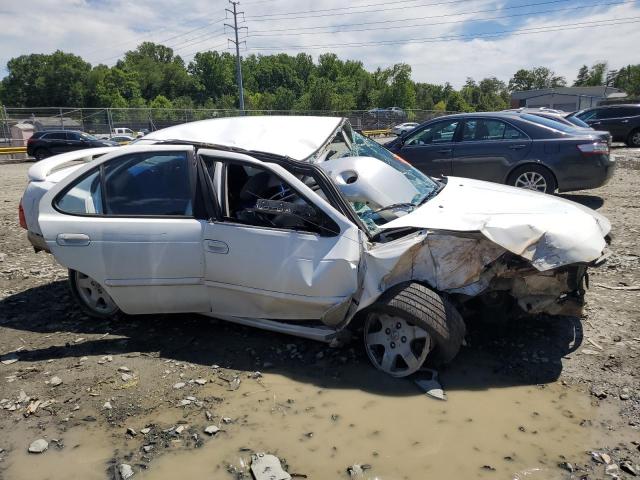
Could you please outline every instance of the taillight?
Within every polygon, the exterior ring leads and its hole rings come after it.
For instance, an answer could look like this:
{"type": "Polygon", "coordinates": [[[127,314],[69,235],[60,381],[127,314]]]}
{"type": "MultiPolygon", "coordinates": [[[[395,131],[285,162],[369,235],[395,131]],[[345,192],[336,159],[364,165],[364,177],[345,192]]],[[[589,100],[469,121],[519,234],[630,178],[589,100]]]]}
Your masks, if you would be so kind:
{"type": "Polygon", "coordinates": [[[18,214],[19,218],[19,223],[22,228],[27,229],[28,229],[24,212],[22,201],[20,201],[19,206],[19,210],[18,214]]]}
{"type": "Polygon", "coordinates": [[[585,154],[594,154],[598,155],[603,154],[609,154],[609,147],[608,143],[604,142],[592,142],[594,143],[583,144],[577,145],[578,149],[585,154]]]}
{"type": "Polygon", "coordinates": [[[34,143],[36,140],[35,138],[31,137],[27,140],[27,145],[34,143]]]}

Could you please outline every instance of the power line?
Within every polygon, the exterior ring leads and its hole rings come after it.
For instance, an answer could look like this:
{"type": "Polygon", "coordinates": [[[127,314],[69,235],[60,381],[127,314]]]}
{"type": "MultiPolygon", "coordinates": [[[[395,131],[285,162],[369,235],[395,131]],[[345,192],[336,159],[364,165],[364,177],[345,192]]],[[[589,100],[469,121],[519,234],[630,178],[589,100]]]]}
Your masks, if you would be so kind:
{"type": "MultiPolygon", "coordinates": [[[[346,14],[343,12],[339,12],[337,13],[329,13],[317,15],[306,15],[281,18],[260,18],[250,17],[254,22],[271,21],[280,21],[313,18],[336,16],[342,16],[346,14]]],[[[506,10],[534,6],[569,2],[573,0],[548,0],[546,1],[530,4],[506,6],[501,9],[506,10]]],[[[473,13],[479,13],[492,12],[496,11],[496,7],[490,9],[468,12],[452,14],[434,15],[421,18],[439,18],[452,16],[467,15],[473,13]]],[[[397,6],[390,8],[383,8],[371,10],[367,10],[360,12],[350,12],[351,15],[366,13],[378,13],[393,10],[397,10],[397,6]]],[[[437,4],[429,4],[423,6],[435,5],[437,4]]],[[[347,9],[351,7],[343,7],[347,9]]]]}
{"type": "MultiPolygon", "coordinates": [[[[159,41],[157,41],[154,43],[164,44],[171,40],[185,36],[202,29],[207,28],[212,25],[224,21],[224,18],[215,21],[211,21],[206,23],[206,24],[183,33],[174,35],[159,41]]],[[[120,54],[98,60],[93,63],[99,63],[117,58],[120,58],[123,54],[120,54]]]]}
{"type": "Polygon", "coordinates": [[[588,22],[583,22],[560,25],[553,25],[541,27],[535,27],[526,29],[508,30],[475,34],[467,34],[431,37],[371,42],[361,42],[315,45],[298,45],[279,47],[254,47],[248,50],[254,51],[265,50],[273,51],[276,50],[288,50],[290,49],[297,50],[331,48],[340,47],[358,47],[424,43],[430,43],[460,39],[472,39],[498,37],[508,34],[519,35],[531,34],[567,30],[574,30],[584,28],[601,27],[635,23],[640,22],[640,17],[629,17],[626,19],[610,19],[588,22]],[[618,22],[616,23],[602,23],[604,22],[618,22]]]}
{"type": "MultiPolygon", "coordinates": [[[[339,11],[362,8],[365,8],[377,6],[383,6],[396,4],[413,3],[421,2],[425,0],[395,0],[395,1],[361,5],[352,5],[345,7],[300,11],[275,13],[260,15],[251,15],[246,18],[259,18],[279,16],[312,13],[318,13],[334,11],[339,11]]],[[[444,1],[436,2],[416,6],[416,7],[445,5],[452,4],[460,4],[462,0],[448,0],[444,1]]],[[[489,0],[480,0],[483,1],[491,1],[489,0]]],[[[353,12],[357,14],[361,12],[353,12]]]]}
{"type": "MultiPolygon", "coordinates": [[[[346,25],[334,26],[311,27],[297,30],[285,29],[288,33],[252,33],[249,37],[270,37],[275,36],[279,37],[286,36],[313,35],[317,35],[343,33],[358,32],[376,30],[386,30],[400,28],[404,29],[409,28],[431,26],[437,26],[446,24],[467,23],[476,23],[502,19],[526,16],[530,16],[532,13],[520,13],[516,14],[479,18],[481,19],[467,19],[447,21],[435,23],[421,23],[410,25],[403,24],[401,25],[373,27],[368,28],[354,29],[334,30],[326,32],[306,31],[311,29],[315,30],[325,28],[339,28],[346,25]]],[[[633,3],[637,0],[623,0],[614,2],[602,3],[597,3],[574,7],[537,11],[536,14],[542,14],[578,10],[588,8],[633,3]]],[[[415,19],[415,17],[396,20],[391,20],[385,21],[385,23],[410,21],[415,19]]],[[[276,30],[262,30],[261,32],[273,32],[276,30]]],[[[470,14],[460,14],[464,16],[470,14]]],[[[362,24],[352,24],[357,26],[362,24]]]]}

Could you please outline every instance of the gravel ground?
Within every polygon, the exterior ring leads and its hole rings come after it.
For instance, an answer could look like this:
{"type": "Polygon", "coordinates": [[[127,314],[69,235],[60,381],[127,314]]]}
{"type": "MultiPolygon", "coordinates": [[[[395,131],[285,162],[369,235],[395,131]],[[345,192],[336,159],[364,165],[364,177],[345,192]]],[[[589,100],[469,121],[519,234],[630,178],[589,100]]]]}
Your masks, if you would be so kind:
{"type": "MultiPolygon", "coordinates": [[[[83,316],[67,294],[66,273],[48,254],[34,253],[17,221],[17,208],[30,163],[5,161],[0,167],[0,356],[0,433],[0,479],[12,455],[24,455],[31,442],[46,432],[49,439],[74,427],[90,426],[100,432],[118,432],[117,440],[111,440],[114,451],[112,463],[96,467],[108,478],[118,478],[119,461],[150,463],[163,449],[145,451],[122,442],[122,430],[134,418],[160,418],[177,403],[186,400],[177,383],[202,378],[215,385],[204,399],[189,400],[205,411],[234,400],[236,382],[254,382],[261,386],[256,370],[275,371],[307,383],[337,378],[341,365],[371,370],[364,352],[356,345],[334,350],[309,341],[243,328],[190,315],[141,317],[112,321],[96,321],[83,316]]],[[[561,195],[595,209],[612,220],[612,255],[604,266],[591,270],[585,313],[582,319],[537,318],[504,328],[471,324],[466,346],[455,364],[472,366],[479,355],[493,360],[490,374],[512,385],[559,384],[584,396],[595,409],[605,408],[615,413],[607,422],[609,442],[588,447],[606,454],[566,459],[566,478],[632,478],[633,472],[640,473],[640,244],[640,150],[614,148],[619,168],[611,182],[600,189],[561,195]]],[[[190,434],[182,443],[184,448],[198,447],[204,441],[202,435],[190,434]]],[[[154,442],[167,443],[174,432],[158,431],[154,442]]],[[[224,478],[244,478],[237,471],[224,478]]],[[[30,478],[49,478],[43,471],[30,478]]]]}

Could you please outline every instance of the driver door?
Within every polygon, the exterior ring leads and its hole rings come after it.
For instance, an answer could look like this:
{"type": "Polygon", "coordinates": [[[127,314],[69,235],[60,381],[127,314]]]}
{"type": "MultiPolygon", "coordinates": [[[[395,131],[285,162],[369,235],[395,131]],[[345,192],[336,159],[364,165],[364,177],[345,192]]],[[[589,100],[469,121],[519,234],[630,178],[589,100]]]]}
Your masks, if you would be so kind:
{"type": "Polygon", "coordinates": [[[322,198],[322,191],[316,193],[298,178],[278,165],[258,161],[246,155],[203,149],[199,153],[209,175],[219,217],[204,226],[203,245],[205,264],[205,283],[208,289],[212,312],[217,315],[259,319],[294,320],[323,320],[330,324],[330,317],[340,321],[358,287],[358,266],[360,258],[360,231],[322,198]]]}

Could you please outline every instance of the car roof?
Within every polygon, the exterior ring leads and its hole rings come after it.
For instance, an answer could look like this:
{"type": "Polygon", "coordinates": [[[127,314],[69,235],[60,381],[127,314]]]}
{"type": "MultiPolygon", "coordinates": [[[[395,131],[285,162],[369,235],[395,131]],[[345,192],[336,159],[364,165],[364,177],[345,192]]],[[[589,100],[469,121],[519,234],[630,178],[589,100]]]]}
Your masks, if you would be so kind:
{"type": "Polygon", "coordinates": [[[608,105],[601,105],[593,107],[586,108],[581,111],[599,109],[604,109],[620,107],[629,107],[640,108],[640,104],[612,104],[608,105]]]}
{"type": "Polygon", "coordinates": [[[297,160],[307,159],[326,143],[329,138],[345,120],[341,117],[297,116],[244,116],[242,117],[230,117],[192,122],[170,127],[152,132],[138,140],[136,144],[141,145],[173,140],[190,143],[216,145],[275,154],[297,160]]]}

